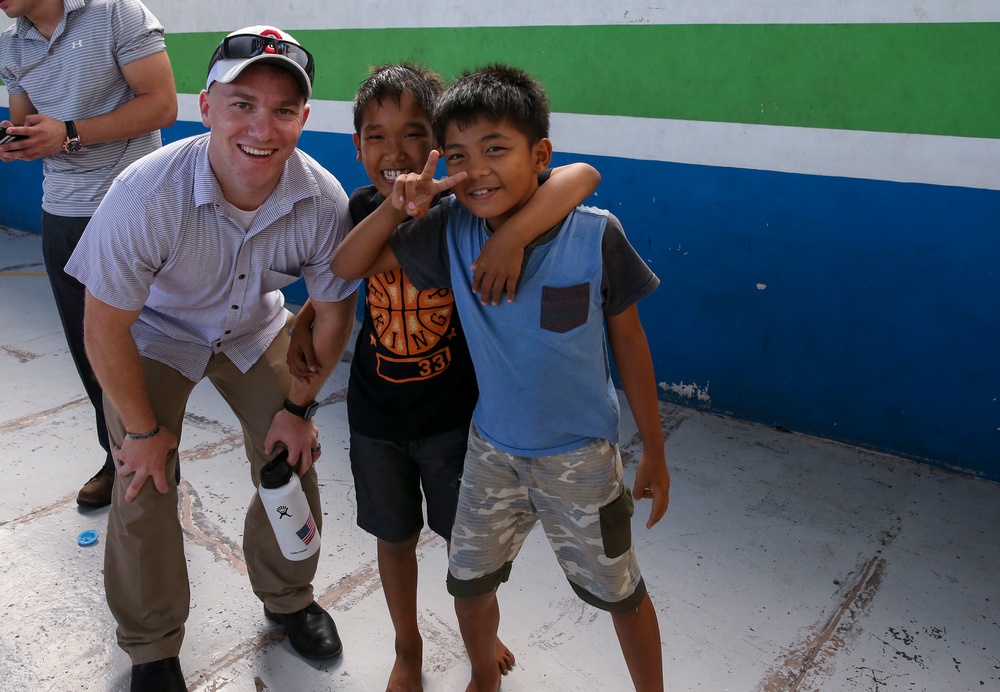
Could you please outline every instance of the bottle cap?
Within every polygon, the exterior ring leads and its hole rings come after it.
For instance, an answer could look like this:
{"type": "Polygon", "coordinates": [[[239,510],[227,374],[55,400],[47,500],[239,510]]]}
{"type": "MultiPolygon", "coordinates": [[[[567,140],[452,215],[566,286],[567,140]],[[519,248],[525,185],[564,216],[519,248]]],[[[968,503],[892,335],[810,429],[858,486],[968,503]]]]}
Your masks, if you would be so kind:
{"type": "Polygon", "coordinates": [[[273,459],[262,467],[260,474],[260,485],[267,489],[273,489],[280,488],[286,485],[289,481],[293,472],[291,466],[287,463],[288,453],[286,449],[282,449],[282,451],[273,459]]]}
{"type": "Polygon", "coordinates": [[[78,535],[78,545],[82,547],[90,546],[97,542],[98,538],[97,532],[93,530],[86,530],[78,535]]]}

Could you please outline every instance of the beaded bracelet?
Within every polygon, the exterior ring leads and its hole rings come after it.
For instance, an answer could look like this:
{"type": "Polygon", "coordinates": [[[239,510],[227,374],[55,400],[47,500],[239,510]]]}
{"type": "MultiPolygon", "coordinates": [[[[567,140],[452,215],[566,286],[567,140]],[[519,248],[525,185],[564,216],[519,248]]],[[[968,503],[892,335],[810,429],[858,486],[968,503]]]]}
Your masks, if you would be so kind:
{"type": "Polygon", "coordinates": [[[152,438],[161,430],[158,424],[153,429],[148,432],[144,433],[132,433],[126,431],[126,435],[133,440],[142,440],[152,438]]]}

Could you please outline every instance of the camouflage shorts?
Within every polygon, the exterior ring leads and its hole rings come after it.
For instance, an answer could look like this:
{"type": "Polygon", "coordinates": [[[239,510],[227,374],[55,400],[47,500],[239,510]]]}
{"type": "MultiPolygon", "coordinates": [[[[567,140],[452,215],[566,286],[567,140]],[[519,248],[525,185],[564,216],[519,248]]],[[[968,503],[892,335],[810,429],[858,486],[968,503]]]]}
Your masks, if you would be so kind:
{"type": "Polygon", "coordinates": [[[533,458],[510,455],[488,444],[472,425],[450,550],[448,588],[453,596],[469,597],[488,593],[508,578],[512,563],[536,521],[540,521],[570,584],[583,600],[606,611],[632,610],[646,594],[631,539],[632,496],[624,480],[618,447],[599,439],[577,450],[553,456],[533,458]]]}

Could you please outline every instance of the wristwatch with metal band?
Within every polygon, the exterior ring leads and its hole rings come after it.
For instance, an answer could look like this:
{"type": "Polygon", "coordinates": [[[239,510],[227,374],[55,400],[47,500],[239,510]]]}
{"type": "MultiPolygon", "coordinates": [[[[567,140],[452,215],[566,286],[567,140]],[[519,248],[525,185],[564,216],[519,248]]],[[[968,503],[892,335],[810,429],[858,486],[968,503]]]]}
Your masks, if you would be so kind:
{"type": "Polygon", "coordinates": [[[284,410],[306,420],[312,419],[318,409],[319,405],[315,400],[304,406],[297,405],[286,399],[284,403],[284,410]]]}
{"type": "Polygon", "coordinates": [[[71,120],[65,122],[67,136],[64,142],[63,147],[64,151],[68,153],[74,153],[80,151],[82,147],[82,144],[74,122],[71,120]]]}

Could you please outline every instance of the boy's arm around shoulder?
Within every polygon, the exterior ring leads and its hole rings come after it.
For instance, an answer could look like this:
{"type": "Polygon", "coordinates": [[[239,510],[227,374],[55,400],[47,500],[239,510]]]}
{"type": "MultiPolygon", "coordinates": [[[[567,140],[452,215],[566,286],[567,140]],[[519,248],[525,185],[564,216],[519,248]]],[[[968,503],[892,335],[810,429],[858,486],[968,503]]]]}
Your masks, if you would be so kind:
{"type": "Polygon", "coordinates": [[[505,292],[508,303],[514,300],[525,248],[530,242],[557,224],[596,191],[601,179],[600,172],[588,164],[578,162],[551,169],[549,176],[527,203],[489,237],[471,268],[473,272],[473,291],[480,293],[482,304],[498,305],[505,292]]]}
{"type": "Polygon", "coordinates": [[[669,500],[670,478],[665,459],[664,438],[659,413],[659,404],[652,360],[647,339],[639,318],[637,305],[633,304],[620,313],[606,316],[608,340],[623,389],[636,422],[642,445],[642,454],[639,461],[633,488],[633,498],[638,499],[648,498],[652,500],[652,505],[646,526],[648,530],[659,521],[667,510],[669,500]]]}

